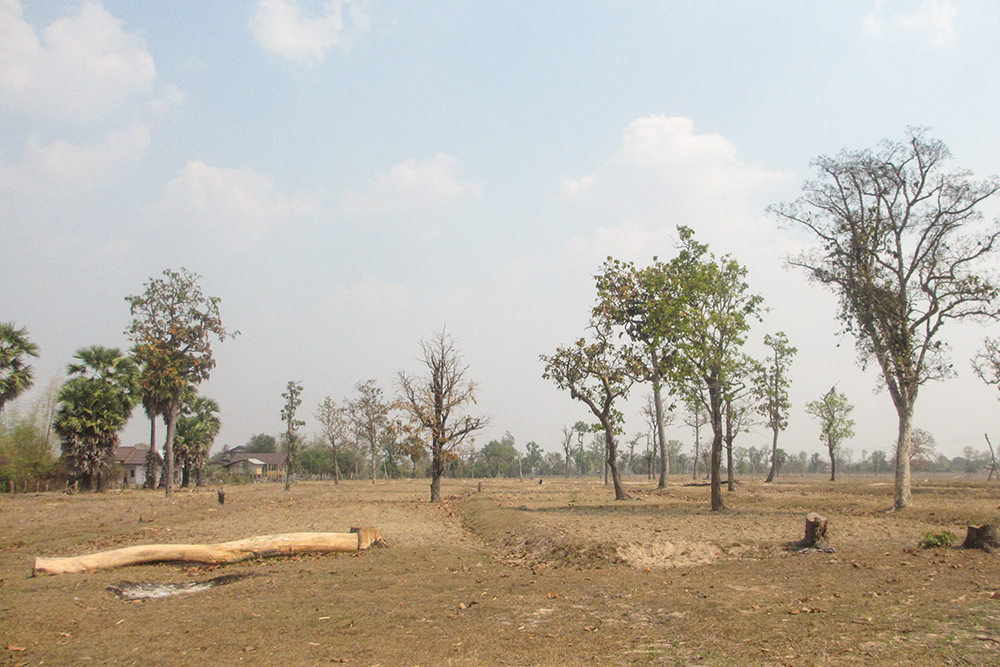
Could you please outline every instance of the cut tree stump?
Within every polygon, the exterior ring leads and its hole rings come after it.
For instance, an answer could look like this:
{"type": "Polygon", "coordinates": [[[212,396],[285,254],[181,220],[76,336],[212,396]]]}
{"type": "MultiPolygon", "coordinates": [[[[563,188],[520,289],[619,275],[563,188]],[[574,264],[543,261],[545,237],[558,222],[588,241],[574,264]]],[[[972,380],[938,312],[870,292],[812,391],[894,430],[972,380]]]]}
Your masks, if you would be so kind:
{"type": "Polygon", "coordinates": [[[810,513],[806,515],[805,537],[799,544],[804,548],[824,549],[829,547],[829,543],[826,535],[828,524],[828,519],[817,513],[810,513]]]}
{"type": "Polygon", "coordinates": [[[967,526],[967,535],[962,547],[965,548],[975,548],[982,549],[991,554],[1000,548],[1000,536],[996,525],[992,524],[986,524],[978,527],[971,525],[967,526]]]}
{"type": "Polygon", "coordinates": [[[227,564],[249,559],[312,553],[355,552],[374,546],[387,546],[376,527],[352,527],[350,533],[297,533],[259,536],[223,543],[204,545],[167,544],[141,545],[80,556],[60,558],[35,558],[33,575],[74,573],[150,563],[171,561],[194,562],[210,564],[227,564]]]}

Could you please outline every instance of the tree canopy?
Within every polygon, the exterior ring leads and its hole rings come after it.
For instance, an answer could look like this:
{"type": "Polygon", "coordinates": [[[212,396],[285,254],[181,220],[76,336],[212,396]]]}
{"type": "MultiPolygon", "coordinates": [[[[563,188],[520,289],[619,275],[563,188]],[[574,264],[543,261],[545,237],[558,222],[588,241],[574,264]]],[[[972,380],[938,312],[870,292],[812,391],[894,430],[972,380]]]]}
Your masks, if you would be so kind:
{"type": "Polygon", "coordinates": [[[33,385],[33,367],[27,363],[28,357],[38,357],[38,346],[29,339],[26,328],[17,328],[13,322],[0,323],[0,412],[2,412],[6,404],[20,395],[33,385]]]}
{"type": "Polygon", "coordinates": [[[198,283],[200,276],[183,268],[179,272],[166,269],[161,279],[150,279],[145,285],[144,294],[127,297],[133,319],[126,332],[133,345],[133,356],[142,368],[143,391],[153,393],[167,406],[164,415],[168,427],[164,445],[166,476],[166,496],[173,495],[173,445],[176,421],[183,404],[184,391],[208,379],[216,364],[211,347],[212,338],[223,340],[239,334],[224,329],[219,310],[220,298],[204,295],[198,283]]]}
{"type": "Polygon", "coordinates": [[[401,394],[400,405],[418,426],[430,433],[431,457],[431,502],[441,502],[440,483],[445,471],[445,457],[462,443],[488,424],[489,416],[474,416],[466,413],[469,403],[475,403],[476,383],[467,377],[468,368],[450,335],[443,330],[420,342],[427,374],[423,376],[413,376],[400,371],[398,378],[401,394]]]}
{"type": "Polygon", "coordinates": [[[855,337],[862,365],[876,361],[897,413],[898,427],[894,505],[897,510],[911,505],[909,451],[911,442],[914,407],[920,386],[928,381],[948,377],[953,372],[940,331],[947,321],[968,318],[997,319],[1000,288],[985,263],[995,250],[1000,229],[982,229],[979,205],[1000,190],[1000,179],[974,180],[970,172],[951,168],[949,151],[941,141],[925,138],[923,130],[911,127],[905,142],[882,141],[875,150],[843,151],[834,158],[822,156],[813,161],[819,178],[805,183],[800,199],[769,208],[782,222],[806,229],[818,239],[819,246],[789,260],[790,265],[804,269],[813,280],[832,289],[840,298],[840,320],[855,337]]]}

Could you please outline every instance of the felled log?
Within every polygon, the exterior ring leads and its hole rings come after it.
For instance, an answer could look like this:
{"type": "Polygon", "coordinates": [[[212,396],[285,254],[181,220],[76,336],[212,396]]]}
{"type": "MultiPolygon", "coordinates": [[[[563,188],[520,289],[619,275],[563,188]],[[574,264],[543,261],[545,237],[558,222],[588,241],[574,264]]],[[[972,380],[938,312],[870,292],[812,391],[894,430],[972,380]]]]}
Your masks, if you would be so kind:
{"type": "Polygon", "coordinates": [[[828,519],[816,513],[809,513],[806,517],[805,534],[804,538],[799,544],[804,548],[826,549],[829,545],[826,535],[828,524],[828,519]]]}
{"type": "Polygon", "coordinates": [[[370,527],[352,527],[350,533],[297,533],[259,536],[233,541],[208,545],[160,544],[134,546],[81,556],[58,558],[35,558],[32,575],[72,573],[159,562],[192,562],[210,564],[227,564],[249,559],[312,553],[353,552],[364,550],[372,546],[386,546],[377,528],[370,527]]]}
{"type": "Polygon", "coordinates": [[[965,548],[977,548],[992,553],[1000,548],[1000,536],[996,525],[992,524],[987,524],[977,527],[971,525],[967,526],[967,535],[962,547],[965,548]]]}

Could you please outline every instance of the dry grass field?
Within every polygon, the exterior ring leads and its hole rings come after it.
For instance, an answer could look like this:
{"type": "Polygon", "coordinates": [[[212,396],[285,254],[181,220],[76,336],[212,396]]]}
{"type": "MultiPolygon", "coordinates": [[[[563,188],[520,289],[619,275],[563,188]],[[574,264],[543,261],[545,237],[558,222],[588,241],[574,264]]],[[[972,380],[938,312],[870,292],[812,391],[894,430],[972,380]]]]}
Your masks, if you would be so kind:
{"type": "Polygon", "coordinates": [[[915,508],[892,513],[889,478],[844,481],[794,480],[766,486],[748,481],[726,496],[726,512],[709,513],[707,487],[686,487],[678,476],[668,491],[659,494],[646,479],[629,481],[630,501],[614,503],[609,489],[595,480],[486,480],[445,481],[446,504],[430,505],[427,481],[296,483],[288,494],[277,484],[230,487],[225,505],[217,505],[215,492],[180,492],[169,502],[156,492],[131,491],[69,496],[57,493],[0,495],[0,665],[365,665],[1000,665],[1000,555],[970,550],[916,548],[924,533],[949,530],[964,538],[966,524],[996,523],[1000,514],[1000,484],[957,480],[915,480],[915,508]],[[75,555],[142,543],[210,543],[272,533],[307,531],[345,532],[353,525],[377,525],[391,547],[358,553],[259,560],[212,568],[167,563],[80,574],[30,577],[34,557],[75,555]],[[187,584],[230,574],[247,575],[219,588],[158,599],[125,602],[109,588],[127,582],[187,584]],[[834,553],[798,553],[788,545],[801,537],[809,510],[828,516],[834,553]]]}

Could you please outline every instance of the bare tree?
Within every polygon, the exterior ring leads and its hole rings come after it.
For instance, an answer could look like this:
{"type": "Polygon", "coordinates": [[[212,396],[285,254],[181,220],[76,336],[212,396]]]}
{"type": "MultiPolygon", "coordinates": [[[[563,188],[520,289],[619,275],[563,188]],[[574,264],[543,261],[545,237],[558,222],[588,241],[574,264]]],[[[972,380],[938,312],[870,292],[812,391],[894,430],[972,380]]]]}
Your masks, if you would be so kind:
{"type": "Polygon", "coordinates": [[[465,378],[468,370],[450,335],[444,329],[421,342],[423,358],[428,374],[422,377],[414,377],[403,372],[399,372],[399,384],[402,395],[401,404],[411,417],[431,434],[431,502],[441,502],[440,484],[445,471],[446,456],[466,439],[486,426],[489,420],[487,416],[474,417],[463,413],[468,403],[475,403],[476,383],[465,378]]]}
{"type": "Polygon", "coordinates": [[[773,336],[765,334],[764,343],[770,350],[767,363],[761,365],[754,379],[756,396],[760,400],[756,410],[766,419],[766,426],[772,430],[771,467],[764,483],[772,482],[777,471],[777,445],[779,432],[787,428],[790,405],[788,395],[789,386],[788,371],[792,358],[797,352],[797,348],[790,346],[785,332],[779,332],[773,336]]]}
{"type": "Polygon", "coordinates": [[[360,395],[355,399],[348,402],[348,414],[359,443],[364,443],[369,449],[371,460],[371,482],[375,484],[377,471],[376,454],[378,445],[384,430],[389,427],[389,413],[391,408],[390,404],[383,399],[383,393],[374,380],[368,380],[357,384],[354,389],[360,395]]]}
{"type": "Polygon", "coordinates": [[[571,427],[564,426],[562,432],[563,434],[562,445],[565,457],[565,466],[564,477],[569,477],[571,468],[571,457],[573,441],[573,436],[575,432],[571,427]]]}
{"type": "Polygon", "coordinates": [[[835,158],[823,156],[813,161],[820,178],[804,183],[803,194],[796,202],[770,208],[781,221],[809,229],[821,242],[817,248],[788,261],[791,265],[804,268],[812,279],[831,288],[840,296],[840,319],[856,339],[862,365],[876,360],[897,413],[898,423],[894,508],[910,506],[910,452],[915,401],[920,387],[928,381],[950,377],[953,373],[939,330],[949,320],[969,318],[1000,319],[997,304],[1000,288],[992,276],[983,273],[985,261],[994,252],[1000,232],[996,226],[986,233],[971,235],[965,230],[983,219],[977,207],[1000,189],[1000,180],[973,181],[970,172],[949,167],[950,152],[942,142],[925,138],[921,129],[910,128],[906,142],[882,141],[877,150],[843,151],[835,158]]]}
{"type": "Polygon", "coordinates": [[[318,411],[315,415],[322,428],[324,436],[332,448],[334,463],[334,480],[337,485],[341,479],[341,473],[338,460],[340,442],[344,437],[347,424],[344,407],[339,407],[328,395],[319,406],[318,411]]]}

